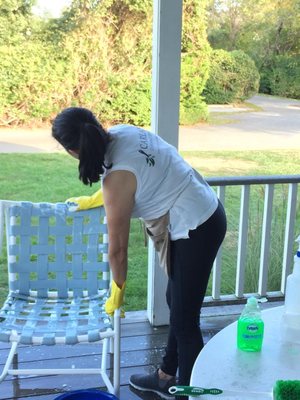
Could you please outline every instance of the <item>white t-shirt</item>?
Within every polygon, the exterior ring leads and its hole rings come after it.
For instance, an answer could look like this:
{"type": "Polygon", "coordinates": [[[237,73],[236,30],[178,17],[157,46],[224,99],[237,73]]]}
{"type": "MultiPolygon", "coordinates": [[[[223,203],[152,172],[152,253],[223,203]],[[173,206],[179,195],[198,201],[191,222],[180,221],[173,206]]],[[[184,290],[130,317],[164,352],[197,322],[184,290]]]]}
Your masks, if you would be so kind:
{"type": "Polygon", "coordinates": [[[111,172],[117,170],[126,170],[131,172],[135,175],[137,183],[134,208],[132,214],[132,218],[153,219],[158,218],[170,211],[170,235],[172,240],[188,237],[189,230],[195,229],[209,218],[217,208],[218,203],[216,194],[206,182],[179,154],[175,148],[166,142],[159,136],[138,127],[127,125],[116,125],[109,129],[112,139],[108,146],[105,158],[105,165],[113,164],[111,169],[106,169],[103,175],[102,180],[111,172]]]}

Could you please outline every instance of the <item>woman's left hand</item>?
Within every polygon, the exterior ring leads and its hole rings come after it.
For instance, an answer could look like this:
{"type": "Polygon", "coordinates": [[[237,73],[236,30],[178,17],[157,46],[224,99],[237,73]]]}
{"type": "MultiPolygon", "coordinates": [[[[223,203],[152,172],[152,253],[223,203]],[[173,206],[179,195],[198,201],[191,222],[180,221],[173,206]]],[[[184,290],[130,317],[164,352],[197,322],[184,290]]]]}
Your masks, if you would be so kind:
{"type": "MultiPolygon", "coordinates": [[[[116,281],[112,281],[110,297],[107,300],[105,304],[105,310],[108,315],[113,316],[115,310],[119,308],[123,305],[126,282],[124,282],[121,288],[114,282],[116,281]]],[[[121,318],[125,317],[125,313],[124,310],[121,310],[121,318]]]]}

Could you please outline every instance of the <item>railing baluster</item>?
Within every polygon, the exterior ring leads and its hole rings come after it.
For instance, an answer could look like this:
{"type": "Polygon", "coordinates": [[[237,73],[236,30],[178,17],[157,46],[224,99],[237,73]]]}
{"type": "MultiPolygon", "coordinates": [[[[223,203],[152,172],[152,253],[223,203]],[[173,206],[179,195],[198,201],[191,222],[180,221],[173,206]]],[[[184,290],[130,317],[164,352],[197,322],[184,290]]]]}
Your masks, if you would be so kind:
{"type": "Polygon", "coordinates": [[[265,296],[267,291],[268,272],[269,260],[270,240],[271,232],[272,212],[274,189],[274,184],[267,184],[266,186],[265,193],[264,214],[263,218],[262,235],[260,262],[259,278],[258,287],[258,294],[261,296],[265,296]]]}
{"type": "Polygon", "coordinates": [[[297,193],[298,187],[297,183],[289,184],[289,189],[287,209],[286,219],[285,236],[284,243],[283,266],[282,270],[281,287],[281,291],[284,295],[285,291],[286,281],[287,277],[290,273],[293,260],[293,248],[294,234],[294,230],[296,215],[297,193]]]}
{"type": "MultiPolygon", "coordinates": [[[[295,223],[297,211],[297,196],[299,189],[300,175],[276,175],[272,176],[248,176],[220,177],[208,178],[207,180],[210,185],[217,188],[219,198],[225,204],[225,188],[229,186],[242,186],[240,211],[239,232],[237,255],[237,265],[235,293],[225,293],[221,294],[221,289],[222,279],[221,275],[222,265],[222,248],[220,249],[213,267],[212,296],[207,296],[205,299],[206,304],[223,304],[239,302],[250,295],[255,295],[266,296],[270,299],[282,299],[284,294],[286,278],[291,269],[293,254],[293,244],[295,232],[295,223]],[[258,286],[257,292],[252,293],[244,292],[246,262],[247,260],[248,236],[250,189],[252,185],[266,185],[264,204],[264,213],[262,227],[262,238],[259,263],[260,263],[258,286]],[[273,291],[267,291],[271,235],[274,186],[281,184],[289,185],[289,194],[286,214],[283,263],[281,283],[281,290],[273,291]]],[[[226,207],[228,211],[231,204],[226,200],[226,207]]],[[[300,231],[295,233],[300,235],[300,231]]]]}
{"type": "MultiPolygon", "coordinates": [[[[221,274],[222,254],[222,245],[218,252],[213,266],[212,290],[212,296],[214,300],[219,300],[220,298],[221,286],[221,274]]],[[[217,195],[221,203],[225,206],[225,190],[226,186],[218,186],[217,189],[217,195]]]]}
{"type": "Polygon", "coordinates": [[[248,235],[249,206],[250,189],[250,185],[243,185],[242,188],[241,198],[240,215],[239,229],[238,246],[237,265],[236,278],[236,286],[235,295],[239,298],[243,297],[244,293],[245,270],[246,266],[247,241],[248,235]]]}

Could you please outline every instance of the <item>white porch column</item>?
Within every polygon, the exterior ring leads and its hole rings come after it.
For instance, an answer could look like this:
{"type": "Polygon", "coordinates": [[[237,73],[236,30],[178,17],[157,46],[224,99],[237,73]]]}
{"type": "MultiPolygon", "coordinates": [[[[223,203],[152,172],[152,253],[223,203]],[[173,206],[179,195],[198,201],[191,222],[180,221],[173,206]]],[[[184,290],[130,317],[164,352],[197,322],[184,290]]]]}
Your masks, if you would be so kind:
{"type": "MultiPolygon", "coordinates": [[[[180,76],[181,52],[182,10],[182,0],[154,0],[153,31],[153,50],[152,73],[152,107],[151,130],[162,137],[168,142],[178,148],[179,116],[180,76]]],[[[148,297],[147,312],[150,323],[156,326],[167,324],[169,323],[168,312],[165,297],[167,279],[159,264],[151,242],[149,242],[148,263],[148,297]]]]}

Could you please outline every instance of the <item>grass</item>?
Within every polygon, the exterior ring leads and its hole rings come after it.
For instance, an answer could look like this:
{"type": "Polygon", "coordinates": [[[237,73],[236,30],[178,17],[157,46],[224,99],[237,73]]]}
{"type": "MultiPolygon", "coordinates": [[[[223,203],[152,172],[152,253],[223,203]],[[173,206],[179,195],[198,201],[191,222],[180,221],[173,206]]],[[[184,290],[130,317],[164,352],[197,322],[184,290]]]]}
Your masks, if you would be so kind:
{"type": "Polygon", "coordinates": [[[226,112],[210,112],[208,117],[207,122],[209,125],[218,126],[218,125],[233,124],[238,122],[238,120],[231,118],[229,118],[230,115],[235,114],[237,114],[234,112],[230,113],[226,112]]]}
{"type": "Polygon", "coordinates": [[[259,106],[255,104],[248,102],[244,102],[240,103],[230,104],[231,108],[231,111],[210,111],[207,122],[211,125],[217,126],[220,125],[229,124],[233,124],[239,122],[238,119],[234,119],[229,117],[234,116],[243,113],[254,112],[258,112],[263,111],[262,107],[259,106]],[[241,111],[240,108],[244,108],[241,111]]]}
{"type": "MultiPolygon", "coordinates": [[[[90,194],[97,190],[98,186],[89,187],[85,186],[78,180],[77,161],[64,154],[11,154],[0,154],[0,199],[60,202],[70,197],[90,194]]],[[[211,152],[182,152],[183,157],[205,176],[281,175],[299,173],[300,155],[298,151],[233,151],[211,152]]],[[[126,295],[126,310],[146,309],[147,279],[147,251],[143,229],[139,220],[132,220],[129,249],[129,266],[126,295]]],[[[237,241],[239,216],[240,187],[228,188],[226,196],[226,206],[228,218],[228,231],[224,244],[222,278],[222,293],[230,293],[234,291],[237,241]]],[[[250,291],[255,291],[258,273],[258,259],[260,248],[260,234],[257,227],[262,224],[264,188],[259,185],[251,190],[251,202],[248,235],[248,248],[246,278],[246,288],[250,291]]],[[[270,266],[272,272],[268,289],[276,290],[280,278],[287,192],[286,186],[279,184],[275,191],[274,200],[274,217],[272,223],[272,236],[270,266]]],[[[4,301],[7,291],[6,258],[3,250],[0,262],[0,303],[4,301]]],[[[212,287],[210,282],[208,293],[212,287]]]]}
{"type": "Polygon", "coordinates": [[[267,151],[260,151],[254,150],[252,151],[225,151],[215,152],[211,151],[201,152],[198,151],[194,152],[191,151],[182,153],[183,157],[195,168],[202,172],[203,176],[233,176],[256,175],[272,175],[299,174],[299,151],[295,150],[267,151]]]}

